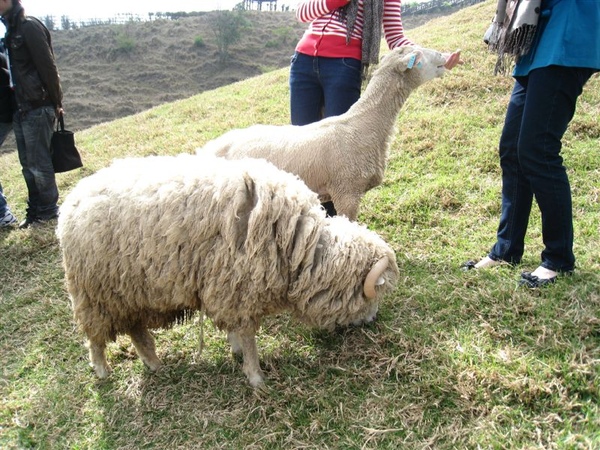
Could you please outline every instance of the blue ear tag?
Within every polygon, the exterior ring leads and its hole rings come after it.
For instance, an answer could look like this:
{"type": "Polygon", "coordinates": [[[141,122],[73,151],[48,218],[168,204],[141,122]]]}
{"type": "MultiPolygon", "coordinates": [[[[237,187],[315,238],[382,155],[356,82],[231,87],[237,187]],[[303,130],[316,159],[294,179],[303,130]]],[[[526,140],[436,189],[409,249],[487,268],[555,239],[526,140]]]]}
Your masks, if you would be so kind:
{"type": "Polygon", "coordinates": [[[408,69],[412,69],[414,65],[416,59],[416,55],[414,53],[410,58],[408,63],[407,66],[408,69]]]}

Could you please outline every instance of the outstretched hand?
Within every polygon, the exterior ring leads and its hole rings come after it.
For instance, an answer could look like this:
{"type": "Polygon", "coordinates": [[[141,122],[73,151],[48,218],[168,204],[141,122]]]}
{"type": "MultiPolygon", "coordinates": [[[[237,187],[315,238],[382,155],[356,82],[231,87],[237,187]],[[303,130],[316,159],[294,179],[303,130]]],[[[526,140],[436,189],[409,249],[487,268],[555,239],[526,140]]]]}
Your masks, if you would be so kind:
{"type": "Polygon", "coordinates": [[[444,54],[446,57],[446,62],[444,65],[445,68],[449,70],[453,69],[456,65],[460,64],[464,64],[464,63],[460,58],[461,51],[459,50],[458,50],[450,54],[444,54]]]}

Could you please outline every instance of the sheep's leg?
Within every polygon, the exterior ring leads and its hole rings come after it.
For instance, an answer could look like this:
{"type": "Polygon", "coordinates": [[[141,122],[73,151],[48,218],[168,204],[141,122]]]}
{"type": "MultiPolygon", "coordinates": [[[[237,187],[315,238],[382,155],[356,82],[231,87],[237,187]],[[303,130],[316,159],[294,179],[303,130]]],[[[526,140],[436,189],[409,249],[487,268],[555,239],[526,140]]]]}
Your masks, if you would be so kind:
{"type": "Polygon", "coordinates": [[[154,338],[146,328],[142,326],[138,326],[131,329],[128,333],[135,347],[139,357],[146,366],[152,371],[156,371],[161,366],[161,362],[156,355],[155,344],[154,338]]]}
{"type": "Polygon", "coordinates": [[[102,339],[97,339],[89,338],[89,352],[90,364],[99,378],[103,379],[108,377],[111,371],[111,369],[106,359],[105,353],[106,345],[106,341],[102,339]]]}
{"type": "Polygon", "coordinates": [[[253,329],[245,329],[232,333],[236,335],[239,344],[241,344],[241,348],[243,355],[243,371],[246,375],[251,386],[258,387],[263,384],[263,373],[260,367],[256,342],[255,333],[253,329]]]}
{"type": "Polygon", "coordinates": [[[243,350],[242,349],[242,344],[239,336],[237,332],[233,331],[232,331],[228,333],[228,340],[231,346],[231,350],[234,355],[242,355],[243,350]]]}

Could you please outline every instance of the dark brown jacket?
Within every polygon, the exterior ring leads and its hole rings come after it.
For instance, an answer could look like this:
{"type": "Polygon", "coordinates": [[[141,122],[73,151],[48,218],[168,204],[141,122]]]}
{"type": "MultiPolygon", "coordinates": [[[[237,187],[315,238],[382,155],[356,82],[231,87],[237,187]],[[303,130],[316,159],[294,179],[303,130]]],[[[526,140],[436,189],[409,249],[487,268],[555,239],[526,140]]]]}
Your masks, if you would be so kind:
{"type": "Polygon", "coordinates": [[[62,92],[58,73],[51,44],[51,37],[47,28],[37,18],[25,16],[23,8],[20,4],[15,4],[9,16],[2,19],[7,29],[6,40],[17,105],[18,109],[23,113],[42,106],[62,107],[62,92]]]}
{"type": "Polygon", "coordinates": [[[14,106],[14,96],[10,84],[10,78],[3,40],[1,40],[0,43],[0,122],[4,123],[8,123],[12,122],[12,114],[14,106]]]}

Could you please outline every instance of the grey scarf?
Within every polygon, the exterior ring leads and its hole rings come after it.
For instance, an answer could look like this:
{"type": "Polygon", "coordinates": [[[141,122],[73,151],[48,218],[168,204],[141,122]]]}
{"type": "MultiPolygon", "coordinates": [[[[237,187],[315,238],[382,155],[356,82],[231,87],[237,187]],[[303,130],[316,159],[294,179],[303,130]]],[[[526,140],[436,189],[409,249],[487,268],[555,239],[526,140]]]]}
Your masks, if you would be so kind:
{"type": "Polygon", "coordinates": [[[498,54],[498,58],[494,72],[505,74],[508,70],[511,60],[517,61],[530,50],[536,31],[540,12],[541,0],[498,0],[496,14],[484,37],[484,41],[490,49],[498,54]]]}
{"type": "MultiPolygon", "coordinates": [[[[363,5],[363,11],[364,21],[362,37],[362,77],[364,81],[367,77],[370,64],[377,64],[379,60],[382,27],[384,7],[384,0],[364,0],[363,5]]],[[[349,4],[340,9],[341,20],[346,22],[347,31],[346,42],[348,43],[354,28],[357,16],[359,0],[352,0],[349,4]]]]}

